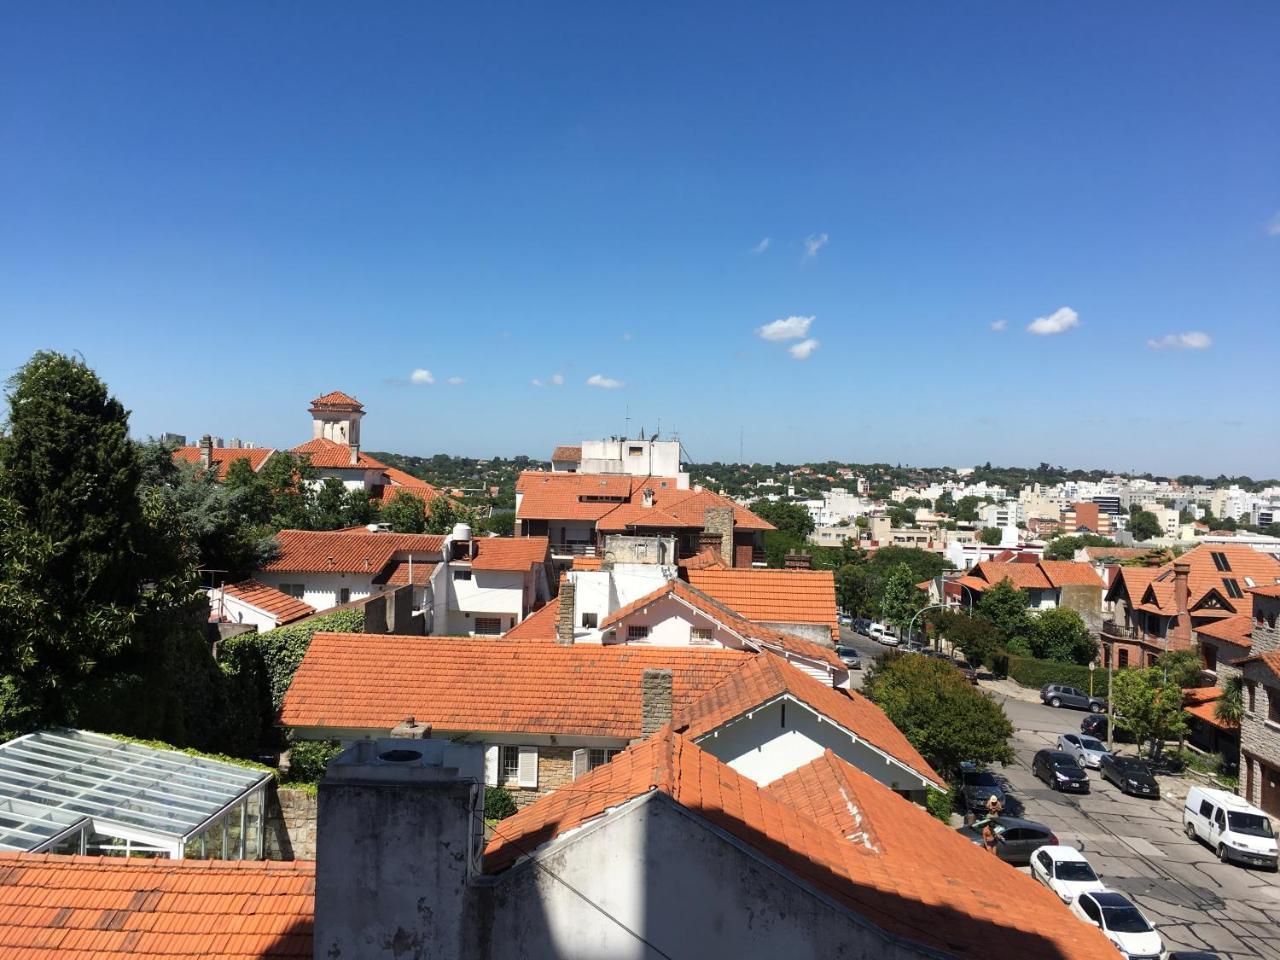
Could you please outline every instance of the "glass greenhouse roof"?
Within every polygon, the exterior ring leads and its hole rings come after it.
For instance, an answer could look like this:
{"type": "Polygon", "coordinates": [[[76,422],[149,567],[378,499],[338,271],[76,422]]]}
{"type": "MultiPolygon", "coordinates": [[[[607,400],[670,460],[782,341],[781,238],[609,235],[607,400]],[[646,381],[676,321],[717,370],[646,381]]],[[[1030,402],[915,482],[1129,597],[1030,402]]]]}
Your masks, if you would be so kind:
{"type": "Polygon", "coordinates": [[[48,730],[30,734],[0,745],[0,850],[38,850],[89,821],[97,833],[112,834],[117,830],[172,843],[188,838],[271,777],[270,773],[210,759],[125,742],[102,735],[74,730],[48,730]]]}

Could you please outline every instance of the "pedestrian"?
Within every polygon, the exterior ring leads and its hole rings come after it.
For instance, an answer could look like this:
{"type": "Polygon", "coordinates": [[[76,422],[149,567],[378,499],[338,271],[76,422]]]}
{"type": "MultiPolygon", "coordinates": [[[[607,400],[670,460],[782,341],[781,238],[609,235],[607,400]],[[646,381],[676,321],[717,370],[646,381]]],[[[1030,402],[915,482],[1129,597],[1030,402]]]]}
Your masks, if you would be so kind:
{"type": "Polygon", "coordinates": [[[984,825],[982,829],[982,839],[984,848],[989,852],[996,853],[998,840],[997,836],[994,830],[992,821],[988,820],[984,825]]]}
{"type": "Polygon", "coordinates": [[[994,817],[999,815],[1003,810],[1003,805],[1000,799],[994,794],[990,794],[986,803],[986,809],[988,817],[994,817]]]}

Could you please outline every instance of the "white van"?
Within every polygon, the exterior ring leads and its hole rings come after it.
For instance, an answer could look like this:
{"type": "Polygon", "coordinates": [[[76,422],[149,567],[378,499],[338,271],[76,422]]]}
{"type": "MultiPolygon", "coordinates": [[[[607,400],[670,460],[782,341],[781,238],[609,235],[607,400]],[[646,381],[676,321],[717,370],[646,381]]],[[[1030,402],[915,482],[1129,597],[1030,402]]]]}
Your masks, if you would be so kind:
{"type": "Polygon", "coordinates": [[[898,641],[894,634],[892,627],[880,622],[873,622],[869,629],[869,637],[884,645],[893,646],[898,645],[898,641]]]}
{"type": "Polygon", "coordinates": [[[1277,841],[1269,817],[1242,798],[1223,790],[1192,786],[1188,792],[1183,811],[1184,828],[1189,839],[1200,839],[1209,845],[1223,862],[1231,861],[1277,869],[1277,841]]]}

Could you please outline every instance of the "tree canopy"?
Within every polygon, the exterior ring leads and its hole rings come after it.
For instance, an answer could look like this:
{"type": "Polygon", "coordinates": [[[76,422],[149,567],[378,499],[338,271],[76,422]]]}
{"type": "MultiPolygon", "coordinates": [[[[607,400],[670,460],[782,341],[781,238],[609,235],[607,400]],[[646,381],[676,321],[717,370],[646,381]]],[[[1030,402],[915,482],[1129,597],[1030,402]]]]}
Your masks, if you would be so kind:
{"type": "Polygon", "coordinates": [[[1002,532],[999,528],[993,527],[983,527],[979,534],[979,538],[984,545],[994,546],[999,545],[1002,540],[1002,532]]]}
{"type": "Polygon", "coordinates": [[[1132,514],[1129,520],[1128,530],[1137,541],[1146,541],[1160,536],[1164,532],[1155,514],[1145,510],[1138,510],[1132,514]]]}
{"type": "Polygon", "coordinates": [[[1091,546],[1116,546],[1115,541],[1093,533],[1056,537],[1046,547],[1044,555],[1045,560],[1073,560],[1078,549],[1091,546]]]}
{"type": "Polygon", "coordinates": [[[1186,719],[1183,711],[1182,690],[1177,684],[1169,681],[1161,669],[1155,667],[1147,669],[1131,668],[1116,672],[1112,679],[1110,697],[1115,714],[1114,721],[1117,726],[1131,734],[1137,743],[1150,743],[1150,756],[1157,755],[1164,740],[1180,737],[1186,732],[1186,719]]]}
{"type": "Polygon", "coordinates": [[[1037,658],[1086,665],[1097,657],[1098,644],[1085,622],[1076,611],[1065,607],[1046,609],[1033,619],[1030,642],[1033,655],[1037,658]]]}

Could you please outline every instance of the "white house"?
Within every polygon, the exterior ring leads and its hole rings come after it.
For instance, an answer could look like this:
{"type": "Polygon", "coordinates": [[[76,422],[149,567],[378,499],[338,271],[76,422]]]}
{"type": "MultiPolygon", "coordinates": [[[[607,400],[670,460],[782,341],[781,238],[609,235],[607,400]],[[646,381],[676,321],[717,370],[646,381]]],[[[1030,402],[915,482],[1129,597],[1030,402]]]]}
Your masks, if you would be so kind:
{"type": "Polygon", "coordinates": [[[311,604],[258,581],[246,580],[208,590],[212,620],[223,623],[250,624],[262,632],[305,618],[317,611],[311,604]]]}
{"type": "Polygon", "coordinates": [[[443,561],[432,574],[431,585],[434,597],[445,602],[434,604],[432,633],[442,635],[500,635],[513,628],[551,598],[549,543],[546,537],[496,538],[473,538],[469,527],[459,523],[443,543],[443,561]]]}

